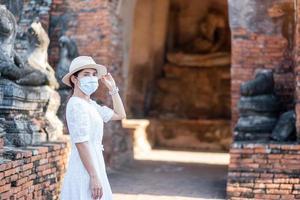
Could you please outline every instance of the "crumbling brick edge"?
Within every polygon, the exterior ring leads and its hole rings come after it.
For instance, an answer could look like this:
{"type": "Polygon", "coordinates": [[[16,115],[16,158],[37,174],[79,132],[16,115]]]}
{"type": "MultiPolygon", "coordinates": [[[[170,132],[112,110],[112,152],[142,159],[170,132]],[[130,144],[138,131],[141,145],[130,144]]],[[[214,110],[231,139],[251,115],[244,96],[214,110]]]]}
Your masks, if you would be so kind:
{"type": "Polygon", "coordinates": [[[300,199],[300,144],[294,143],[259,143],[239,142],[235,142],[231,145],[230,154],[230,162],[228,170],[227,185],[227,199],[300,199]]]}
{"type": "Polygon", "coordinates": [[[67,140],[65,141],[45,142],[37,145],[22,147],[15,147],[3,146],[1,150],[0,163],[0,199],[58,199],[61,188],[61,183],[66,167],[68,155],[70,151],[70,145],[67,140]]]}

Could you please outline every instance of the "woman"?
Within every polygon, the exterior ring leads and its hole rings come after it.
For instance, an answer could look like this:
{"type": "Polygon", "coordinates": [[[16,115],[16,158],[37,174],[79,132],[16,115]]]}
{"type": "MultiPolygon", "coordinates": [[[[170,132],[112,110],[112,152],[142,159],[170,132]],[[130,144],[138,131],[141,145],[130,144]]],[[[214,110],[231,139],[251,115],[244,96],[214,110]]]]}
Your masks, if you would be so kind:
{"type": "Polygon", "coordinates": [[[60,199],[63,200],[88,200],[93,199],[112,200],[112,191],[107,177],[104,160],[102,152],[104,150],[102,145],[103,129],[103,122],[107,122],[111,120],[120,120],[126,118],[126,115],[122,101],[118,93],[118,89],[112,76],[107,72],[106,67],[96,64],[94,60],[88,56],[80,56],[71,61],[69,72],[63,77],[62,82],[73,88],[72,95],[66,105],[66,116],[67,126],[71,140],[71,153],[66,173],[64,177],[60,199]],[[105,105],[101,106],[89,97],[98,87],[98,78],[109,89],[109,93],[112,97],[113,103],[113,110],[105,105]]]}

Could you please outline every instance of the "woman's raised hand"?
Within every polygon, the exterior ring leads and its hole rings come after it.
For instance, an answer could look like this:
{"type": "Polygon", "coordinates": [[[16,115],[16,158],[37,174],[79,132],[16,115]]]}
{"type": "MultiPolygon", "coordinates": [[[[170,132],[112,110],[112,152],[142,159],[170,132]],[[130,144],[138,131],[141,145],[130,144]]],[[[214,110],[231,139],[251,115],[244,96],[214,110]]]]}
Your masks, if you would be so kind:
{"type": "Polygon", "coordinates": [[[111,74],[110,73],[106,73],[108,74],[104,75],[100,78],[101,82],[105,84],[108,89],[111,90],[115,87],[116,87],[116,84],[111,74]]]}

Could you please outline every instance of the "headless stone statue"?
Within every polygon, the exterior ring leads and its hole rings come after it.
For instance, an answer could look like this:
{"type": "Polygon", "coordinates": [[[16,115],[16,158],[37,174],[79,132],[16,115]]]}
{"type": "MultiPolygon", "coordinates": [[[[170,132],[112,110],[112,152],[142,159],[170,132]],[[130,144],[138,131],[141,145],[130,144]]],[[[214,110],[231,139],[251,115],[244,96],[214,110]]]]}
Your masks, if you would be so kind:
{"type": "Polygon", "coordinates": [[[274,82],[273,73],[271,70],[261,69],[255,75],[255,79],[246,82],[241,85],[241,96],[238,107],[239,107],[240,117],[235,128],[235,140],[239,141],[252,140],[257,141],[261,140],[266,141],[273,140],[280,141],[295,140],[296,138],[295,129],[296,131],[295,122],[296,122],[295,111],[291,111],[285,112],[278,117],[279,113],[281,110],[281,104],[278,97],[276,95],[274,89],[274,82]]]}
{"type": "Polygon", "coordinates": [[[274,87],[273,72],[270,70],[264,70],[264,69],[257,72],[254,80],[250,80],[246,82],[241,85],[241,98],[238,106],[240,114],[240,117],[234,130],[239,133],[235,137],[236,140],[269,140],[270,134],[274,128],[277,122],[277,118],[280,107],[280,103],[278,98],[274,93],[274,87]]]}
{"type": "Polygon", "coordinates": [[[56,81],[49,74],[45,72],[45,70],[34,68],[28,63],[23,61],[14,50],[14,45],[16,36],[17,24],[15,19],[13,15],[4,5],[0,5],[0,77],[2,77],[13,81],[20,85],[34,86],[49,85],[55,87],[56,81]]]}

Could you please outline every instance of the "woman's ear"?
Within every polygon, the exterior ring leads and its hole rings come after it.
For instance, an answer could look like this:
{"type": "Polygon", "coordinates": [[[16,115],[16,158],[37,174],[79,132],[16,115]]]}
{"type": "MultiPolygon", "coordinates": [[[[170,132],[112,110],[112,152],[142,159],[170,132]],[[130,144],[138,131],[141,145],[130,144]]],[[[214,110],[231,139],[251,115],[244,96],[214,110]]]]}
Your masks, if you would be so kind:
{"type": "Polygon", "coordinates": [[[77,85],[77,81],[78,81],[76,76],[72,75],[71,74],[70,81],[75,85],[73,86],[77,85]]]}

